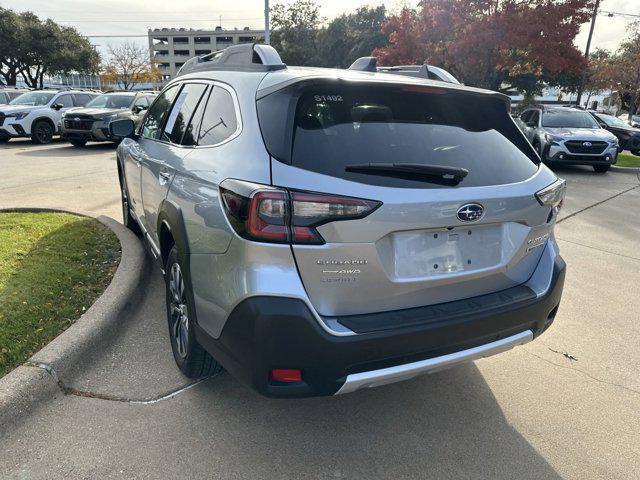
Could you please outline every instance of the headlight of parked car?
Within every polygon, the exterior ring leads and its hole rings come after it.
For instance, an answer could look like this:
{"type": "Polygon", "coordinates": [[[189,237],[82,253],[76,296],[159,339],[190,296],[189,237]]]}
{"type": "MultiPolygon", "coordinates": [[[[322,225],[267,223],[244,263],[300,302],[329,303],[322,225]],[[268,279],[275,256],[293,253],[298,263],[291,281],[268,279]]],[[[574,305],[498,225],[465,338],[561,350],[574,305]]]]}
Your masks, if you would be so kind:
{"type": "Polygon", "coordinates": [[[545,136],[546,141],[550,143],[557,142],[559,142],[563,140],[563,137],[546,133],[545,136]]]}
{"type": "Polygon", "coordinates": [[[6,117],[12,117],[17,119],[15,120],[20,120],[26,117],[30,112],[28,111],[25,111],[21,112],[17,112],[11,113],[6,115],[6,117]]]}

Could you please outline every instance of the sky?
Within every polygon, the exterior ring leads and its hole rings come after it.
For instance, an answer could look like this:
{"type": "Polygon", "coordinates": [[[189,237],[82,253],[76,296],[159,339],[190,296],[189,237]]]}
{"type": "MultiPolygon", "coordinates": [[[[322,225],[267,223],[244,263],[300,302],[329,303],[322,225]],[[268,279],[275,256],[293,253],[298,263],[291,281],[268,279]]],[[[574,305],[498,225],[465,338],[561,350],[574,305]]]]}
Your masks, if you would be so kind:
{"type": "MultiPolygon", "coordinates": [[[[221,23],[223,28],[245,27],[263,28],[264,0],[239,0],[232,2],[221,0],[121,0],[34,0],[0,0],[0,6],[18,11],[31,10],[42,18],[51,18],[59,23],[76,27],[84,35],[140,35],[144,37],[114,38],[90,37],[91,42],[104,54],[108,44],[115,45],[124,41],[135,41],[147,47],[147,28],[178,27],[211,29],[221,23]]],[[[627,24],[634,18],[615,15],[611,18],[602,13],[597,19],[591,49],[600,48],[614,50],[625,38],[627,24]]],[[[360,6],[384,4],[391,12],[399,10],[403,5],[416,6],[418,1],[398,0],[385,1],[377,0],[320,0],[322,17],[330,19],[343,13],[350,13],[360,6]]],[[[601,0],[601,10],[640,15],[640,0],[601,0]]],[[[587,40],[589,24],[585,24],[575,42],[583,51],[587,40]]]]}

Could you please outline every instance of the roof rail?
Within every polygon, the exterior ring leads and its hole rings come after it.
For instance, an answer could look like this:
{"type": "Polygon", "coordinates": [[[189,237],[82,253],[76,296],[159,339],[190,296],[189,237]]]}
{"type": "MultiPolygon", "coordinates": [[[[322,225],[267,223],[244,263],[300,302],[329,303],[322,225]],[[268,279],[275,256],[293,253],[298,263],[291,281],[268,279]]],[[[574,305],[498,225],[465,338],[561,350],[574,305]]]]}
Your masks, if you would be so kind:
{"type": "Polygon", "coordinates": [[[361,57],[354,61],[348,70],[352,70],[372,72],[377,72],[377,57],[369,57],[361,57]]]}
{"type": "Polygon", "coordinates": [[[226,47],[228,48],[190,59],[178,70],[176,77],[189,73],[214,70],[239,71],[272,71],[285,69],[286,65],[282,61],[277,51],[272,47],[268,45],[258,44],[242,44],[226,47]]]}

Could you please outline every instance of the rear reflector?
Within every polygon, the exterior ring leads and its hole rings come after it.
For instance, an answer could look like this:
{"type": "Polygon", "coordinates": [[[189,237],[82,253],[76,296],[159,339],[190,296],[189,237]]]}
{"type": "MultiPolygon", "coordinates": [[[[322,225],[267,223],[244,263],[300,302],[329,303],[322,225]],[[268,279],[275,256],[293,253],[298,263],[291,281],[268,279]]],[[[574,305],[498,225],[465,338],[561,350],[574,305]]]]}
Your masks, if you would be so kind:
{"type": "Polygon", "coordinates": [[[295,382],[302,382],[302,375],[300,369],[272,369],[269,374],[269,380],[273,381],[282,382],[286,382],[290,383],[295,382]]]}

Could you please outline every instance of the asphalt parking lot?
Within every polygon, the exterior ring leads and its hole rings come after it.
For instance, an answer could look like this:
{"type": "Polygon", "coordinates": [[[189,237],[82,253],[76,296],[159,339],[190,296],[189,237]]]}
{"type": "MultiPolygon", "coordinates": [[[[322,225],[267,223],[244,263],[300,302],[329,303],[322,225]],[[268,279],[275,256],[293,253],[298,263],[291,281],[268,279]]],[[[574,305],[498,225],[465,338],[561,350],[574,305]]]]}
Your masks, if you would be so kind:
{"type": "MultiPolygon", "coordinates": [[[[162,280],[158,271],[152,271],[143,286],[144,300],[131,312],[125,329],[112,339],[110,347],[89,357],[65,383],[94,397],[59,394],[25,420],[0,427],[0,478],[67,478],[345,478],[629,479],[640,478],[640,253],[640,178],[630,169],[595,175],[590,167],[574,167],[556,171],[569,182],[567,199],[555,234],[568,267],[562,305],[553,327],[535,342],[500,355],[409,381],[340,397],[297,400],[273,400],[256,395],[225,374],[190,386],[174,365],[165,329],[162,280]]],[[[82,150],[61,142],[39,147],[21,140],[0,146],[0,208],[15,206],[64,207],[108,215],[121,220],[114,146],[93,144],[82,150]]]]}

